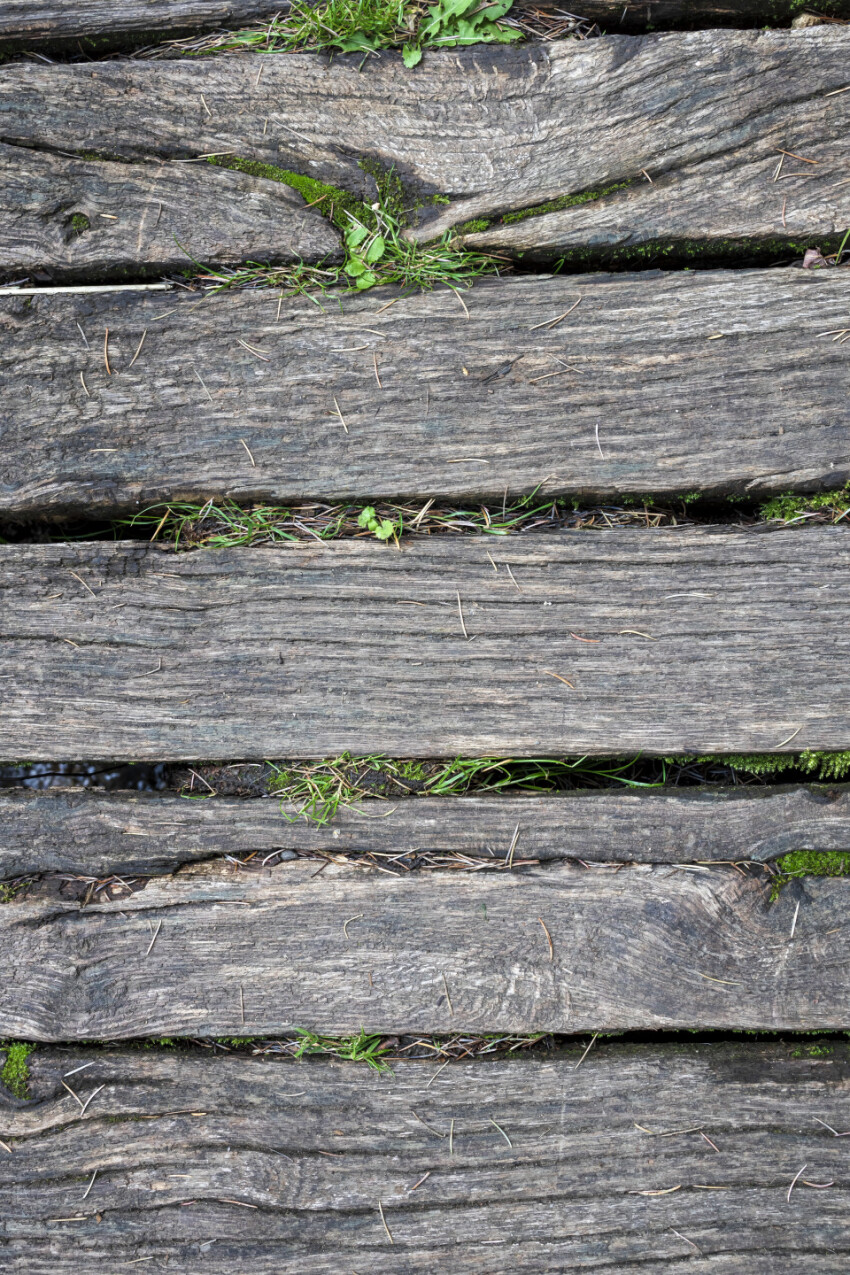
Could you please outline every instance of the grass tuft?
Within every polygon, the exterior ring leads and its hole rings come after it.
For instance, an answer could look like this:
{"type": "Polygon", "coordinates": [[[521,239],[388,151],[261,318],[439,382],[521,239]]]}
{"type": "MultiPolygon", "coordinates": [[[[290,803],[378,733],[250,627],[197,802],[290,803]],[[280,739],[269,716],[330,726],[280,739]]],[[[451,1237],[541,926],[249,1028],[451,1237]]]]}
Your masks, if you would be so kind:
{"type": "Polygon", "coordinates": [[[307,1055],[319,1055],[330,1056],[353,1062],[365,1062],[369,1067],[378,1072],[392,1074],[392,1069],[382,1057],[391,1047],[378,1035],[368,1035],[362,1030],[355,1036],[336,1038],[321,1036],[305,1031],[298,1031],[299,1040],[294,1053],[294,1058],[301,1059],[307,1055]]]}

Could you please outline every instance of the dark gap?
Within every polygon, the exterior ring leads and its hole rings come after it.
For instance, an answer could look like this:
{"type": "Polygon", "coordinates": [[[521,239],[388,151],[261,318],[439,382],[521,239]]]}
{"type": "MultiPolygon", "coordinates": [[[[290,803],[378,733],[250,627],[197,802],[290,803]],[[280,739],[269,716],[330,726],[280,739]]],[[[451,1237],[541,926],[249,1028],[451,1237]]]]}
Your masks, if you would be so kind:
{"type": "MultiPolygon", "coordinates": [[[[194,505],[187,502],[158,503],[144,510],[111,519],[41,515],[7,516],[0,523],[0,543],[23,544],[93,541],[150,541],[156,531],[156,544],[187,550],[203,547],[229,547],[335,538],[342,536],[373,537],[374,530],[358,521],[364,509],[374,509],[377,523],[392,522],[395,535],[529,535],[575,530],[606,530],[616,526],[650,527],[692,525],[768,526],[761,501],[748,496],[711,496],[696,492],[660,498],[651,494],[620,497],[620,503],[581,504],[568,496],[542,496],[536,491],[520,497],[507,492],[503,504],[488,506],[471,497],[452,502],[434,502],[414,529],[412,525],[428,500],[424,497],[397,504],[383,497],[365,496],[354,502],[305,501],[290,505],[236,503],[224,498],[194,505]]],[[[806,521],[831,522],[827,508],[807,516],[806,521]]],[[[822,501],[821,493],[813,492],[812,500],[822,501]]],[[[805,505],[805,495],[794,499],[805,505]]]]}
{"type": "Polygon", "coordinates": [[[313,760],[160,762],[156,763],[80,761],[11,761],[0,765],[0,788],[44,789],[78,787],[107,791],[138,791],[180,793],[209,800],[216,796],[287,799],[290,780],[302,776],[321,779],[331,765],[350,789],[326,816],[331,818],[338,805],[362,795],[397,800],[407,797],[503,793],[513,795],[636,788],[660,789],[727,786],[763,788],[780,781],[785,785],[832,782],[799,762],[795,754],[690,758],[641,756],[586,759],[569,758],[440,760],[422,759],[357,758],[346,754],[328,763],[313,760]]]}

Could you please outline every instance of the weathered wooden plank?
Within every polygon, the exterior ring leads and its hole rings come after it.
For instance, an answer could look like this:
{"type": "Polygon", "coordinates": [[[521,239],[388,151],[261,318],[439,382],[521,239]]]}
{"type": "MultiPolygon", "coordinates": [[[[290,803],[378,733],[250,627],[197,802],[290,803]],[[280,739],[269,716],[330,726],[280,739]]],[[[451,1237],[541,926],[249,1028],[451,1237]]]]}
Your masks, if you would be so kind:
{"type": "Polygon", "coordinates": [[[0,478],[0,509],[11,515],[110,515],[160,501],[351,499],[382,496],[504,499],[506,489],[607,499],[646,493],[748,494],[839,485],[849,479],[847,349],[827,334],[847,325],[850,271],[752,271],[516,278],[481,282],[465,298],[469,319],[450,290],[404,297],[394,288],[317,307],[311,300],[251,292],[199,298],[161,293],[0,298],[0,382],[6,391],[0,478]],[[541,325],[572,309],[573,313],[549,330],[541,325]],[[110,374],[102,355],[108,327],[110,374]]]}
{"type": "Polygon", "coordinates": [[[376,187],[358,161],[395,168],[414,193],[447,195],[450,205],[423,203],[418,237],[431,237],[472,218],[493,218],[559,197],[584,196],[627,182],[630,186],[534,224],[521,223],[517,233],[539,239],[549,253],[580,246],[608,250],[683,239],[726,249],[729,237],[772,240],[844,232],[848,197],[834,163],[850,125],[850,99],[845,93],[850,33],[840,25],[793,31],[707,31],[639,37],[616,36],[527,47],[480,47],[427,55],[412,74],[395,54],[372,58],[363,68],[358,54],[329,61],[318,55],[248,55],[160,62],[109,62],[102,65],[11,66],[3,71],[0,134],[5,141],[63,150],[95,150],[134,159],[181,158],[226,150],[335,182],[373,199],[376,187]],[[779,155],[780,148],[803,156],[814,164],[779,155]]]}
{"type": "Polygon", "coordinates": [[[650,1029],[846,1030],[850,1024],[850,930],[846,924],[850,882],[839,877],[796,881],[770,903],[771,877],[726,867],[548,865],[511,872],[428,872],[400,877],[356,864],[332,865],[318,876],[313,861],[298,860],[250,873],[229,864],[194,865],[176,876],[152,879],[136,894],[86,906],[50,893],[15,898],[0,909],[0,939],[9,977],[0,989],[0,1035],[38,1040],[117,1039],[148,1035],[266,1035],[304,1029],[335,1035],[357,1032],[578,1032],[650,1029]]]}
{"type": "Polygon", "coordinates": [[[178,554],[134,542],[0,546],[0,592],[3,608],[0,671],[4,684],[2,744],[7,757],[175,760],[331,756],[344,752],[416,756],[734,752],[845,748],[850,737],[850,709],[841,672],[850,654],[850,538],[840,526],[763,533],[710,526],[566,533],[542,537],[412,537],[397,548],[360,540],[178,554]]]}
{"type": "Polygon", "coordinates": [[[299,807],[273,800],[221,798],[192,802],[173,795],[114,793],[59,789],[37,792],[13,790],[0,791],[0,878],[54,870],[97,876],[156,873],[217,855],[251,853],[265,857],[277,850],[394,853],[456,852],[487,858],[505,858],[512,844],[518,859],[625,862],[766,861],[794,850],[850,851],[850,785],[749,789],[684,789],[665,792],[631,791],[584,791],[549,797],[404,798],[389,802],[364,799],[341,809],[322,827],[298,818],[299,807]]]}
{"type": "Polygon", "coordinates": [[[124,277],[144,269],[182,269],[191,264],[190,257],[207,264],[233,264],[249,259],[289,261],[301,258],[314,261],[338,250],[338,235],[316,209],[307,208],[301,196],[287,185],[205,164],[115,163],[62,156],[0,144],[0,272],[19,275],[23,273],[58,279],[124,277]]]}
{"type": "MultiPolygon", "coordinates": [[[[253,20],[273,18],[275,11],[266,0],[130,0],[49,0],[4,0],[0,18],[0,38],[12,40],[74,40],[97,36],[146,33],[153,42],[155,32],[229,27],[253,20]]],[[[279,6],[284,12],[289,5],[284,3],[279,6]]]]}
{"type": "MultiPolygon", "coordinates": [[[[0,39],[13,41],[76,40],[94,36],[144,35],[152,41],[156,32],[188,31],[221,27],[225,29],[271,19],[277,11],[287,12],[288,3],[280,3],[277,10],[270,8],[268,0],[155,0],[89,0],[84,4],[68,0],[5,0],[0,16],[0,39]]],[[[616,30],[641,29],[651,22],[655,29],[680,25],[733,25],[763,21],[777,24],[794,17],[800,7],[791,0],[649,0],[626,0],[625,5],[608,0],[584,0],[580,7],[585,18],[616,30]]],[[[847,0],[829,0],[818,6],[818,11],[837,17],[848,16],[847,0]]],[[[521,16],[526,8],[544,7],[516,1],[511,16],[521,16]]]]}
{"type": "Polygon", "coordinates": [[[28,1275],[123,1267],[147,1259],[189,1272],[336,1275],[341,1271],[412,1272],[573,1271],[582,1269],[723,1275],[845,1273],[850,1253],[846,1180],[850,1147],[821,1123],[843,1131],[850,1066],[847,1044],[802,1048],[754,1043],[652,1047],[599,1042],[576,1070],[583,1046],[541,1058],[439,1064],[394,1062],[392,1077],[377,1076],[363,1065],[221,1058],[147,1051],[39,1050],[31,1056],[33,1103],[9,1104],[0,1113],[0,1135],[13,1150],[0,1161],[4,1268],[28,1275]],[[83,1113],[63,1086],[64,1079],[88,1105],[83,1113]],[[788,1189],[803,1164],[807,1167],[790,1195],[788,1189]]]}

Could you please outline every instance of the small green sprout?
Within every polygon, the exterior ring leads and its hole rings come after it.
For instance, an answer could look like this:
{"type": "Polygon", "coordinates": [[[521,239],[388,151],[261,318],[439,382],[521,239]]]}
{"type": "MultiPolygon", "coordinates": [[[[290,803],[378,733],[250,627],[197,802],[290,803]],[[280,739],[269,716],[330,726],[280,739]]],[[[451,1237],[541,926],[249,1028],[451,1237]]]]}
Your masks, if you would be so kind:
{"type": "Polygon", "coordinates": [[[381,541],[386,541],[396,535],[396,524],[391,520],[378,518],[374,507],[366,506],[361,512],[357,520],[358,526],[371,532],[381,541]]]}

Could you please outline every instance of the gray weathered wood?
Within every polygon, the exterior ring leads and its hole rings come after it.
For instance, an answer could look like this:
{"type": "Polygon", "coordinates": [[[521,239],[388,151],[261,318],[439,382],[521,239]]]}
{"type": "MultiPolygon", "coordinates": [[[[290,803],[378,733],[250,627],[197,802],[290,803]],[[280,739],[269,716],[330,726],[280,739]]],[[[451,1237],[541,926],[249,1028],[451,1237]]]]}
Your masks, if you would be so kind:
{"type": "Polygon", "coordinates": [[[15,898],[0,909],[0,942],[10,976],[0,988],[0,1037],[42,1040],[117,1039],[148,1035],[265,1035],[304,1029],[335,1035],[353,1032],[576,1032],[642,1029],[846,1030],[850,1025],[850,928],[847,924],[850,880],[816,877],[792,884],[771,904],[771,877],[722,867],[548,865],[515,871],[414,873],[404,878],[352,863],[330,866],[317,877],[315,862],[299,860],[251,873],[232,865],[196,864],[176,876],[152,879],[138,893],[85,906],[52,893],[15,898]]]}
{"type": "Polygon", "coordinates": [[[726,250],[729,238],[781,239],[844,232],[849,199],[835,164],[850,122],[850,96],[836,91],[847,87],[850,32],[838,25],[791,31],[712,31],[561,42],[545,46],[472,48],[428,55],[411,74],[396,53],[372,59],[361,69],[362,55],[328,60],[318,55],[241,55],[159,62],[11,66],[3,70],[0,133],[5,141],[63,150],[87,149],[150,160],[228,151],[323,178],[373,198],[376,186],[357,161],[393,165],[414,192],[446,194],[451,205],[424,203],[418,237],[431,237],[470,218],[490,217],[630,181],[629,190],[566,210],[553,233],[552,217],[519,224],[522,241],[537,237],[548,253],[576,246],[604,250],[685,239],[726,250]],[[782,173],[773,181],[782,148],[816,161],[813,165],[785,157],[782,173]]]}
{"type": "Polygon", "coordinates": [[[850,785],[791,787],[576,792],[552,797],[403,798],[388,802],[365,799],[340,809],[324,827],[298,819],[298,807],[272,800],[220,798],[198,802],[173,796],[58,789],[42,792],[11,790],[0,792],[0,878],[55,871],[99,876],[155,873],[216,855],[252,853],[264,857],[280,850],[399,854],[455,852],[487,858],[505,858],[513,843],[516,859],[645,862],[767,861],[794,850],[850,851],[850,785]]]}
{"type": "Polygon", "coordinates": [[[35,273],[57,279],[127,277],[145,269],[185,269],[194,259],[208,265],[237,263],[249,259],[288,261],[301,258],[314,261],[338,250],[338,235],[316,209],[307,208],[301,196],[287,185],[206,164],[118,163],[85,160],[0,144],[0,272],[16,275],[35,273]]]}
{"type": "Polygon", "coordinates": [[[829,1044],[826,1056],[810,1057],[807,1047],[752,1043],[638,1047],[599,1041],[576,1071],[583,1045],[547,1058],[438,1063],[394,1062],[392,1077],[377,1076],[364,1065],[227,1058],[149,1051],[39,1050],[30,1057],[34,1101],[0,1110],[0,1136],[13,1151],[0,1159],[0,1206],[5,1217],[4,1270],[24,1275],[123,1270],[132,1261],[188,1272],[335,1275],[341,1272],[521,1272],[596,1270],[695,1275],[845,1275],[850,1255],[846,1178],[850,1145],[819,1123],[844,1131],[850,1064],[846,1042],[829,1044]],[[85,1104],[84,1113],[63,1086],[63,1078],[85,1104]]]}
{"type": "MultiPolygon", "coordinates": [[[[0,18],[0,38],[7,40],[76,40],[93,36],[146,33],[153,42],[155,32],[230,27],[255,20],[273,17],[276,11],[267,0],[81,0],[4,0],[0,18]]],[[[278,7],[285,11],[288,6],[285,1],[278,7]]],[[[744,0],[730,0],[736,4],[744,0]]]]}
{"type": "Polygon", "coordinates": [[[395,756],[515,755],[731,752],[845,748],[850,738],[850,709],[843,670],[850,655],[850,537],[841,526],[767,532],[714,527],[570,532],[498,540],[489,536],[409,538],[400,547],[359,540],[177,554],[135,542],[0,546],[2,744],[6,757],[139,760],[252,759],[379,752],[395,756]]]}
{"type": "MultiPolygon", "coordinates": [[[[88,37],[143,34],[153,41],[154,33],[220,27],[225,29],[269,19],[289,7],[285,1],[270,9],[268,0],[136,0],[87,0],[83,5],[76,0],[5,0],[0,15],[0,39],[17,41],[52,40],[77,40],[88,37]]],[[[580,7],[583,16],[613,30],[639,29],[650,22],[656,28],[683,24],[732,25],[762,20],[776,24],[797,14],[799,6],[792,0],[649,0],[628,0],[622,5],[613,0],[584,0],[580,7]]],[[[837,17],[848,16],[847,0],[829,0],[818,5],[817,10],[837,17]]],[[[522,0],[516,0],[512,15],[520,16],[526,6],[522,0]]]]}
{"type": "Polygon", "coordinates": [[[699,491],[713,495],[839,486],[849,478],[848,350],[828,334],[847,326],[850,272],[788,270],[517,278],[479,282],[464,298],[469,319],[451,290],[404,297],[390,289],[318,307],[310,300],[260,292],[211,296],[161,294],[0,298],[0,382],[4,390],[4,431],[0,470],[0,509],[12,514],[109,516],[160,501],[351,499],[383,496],[505,499],[505,489],[598,498],[699,491]],[[102,356],[105,329],[109,329],[110,376],[102,356]],[[540,325],[573,309],[551,330],[540,325]]]}

